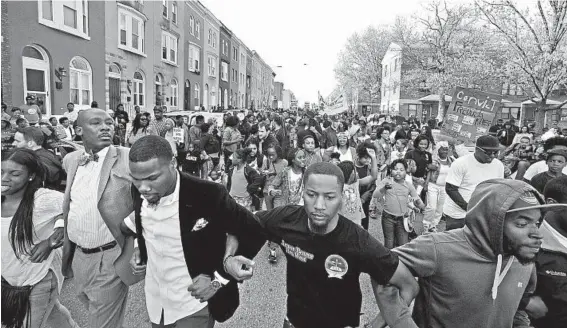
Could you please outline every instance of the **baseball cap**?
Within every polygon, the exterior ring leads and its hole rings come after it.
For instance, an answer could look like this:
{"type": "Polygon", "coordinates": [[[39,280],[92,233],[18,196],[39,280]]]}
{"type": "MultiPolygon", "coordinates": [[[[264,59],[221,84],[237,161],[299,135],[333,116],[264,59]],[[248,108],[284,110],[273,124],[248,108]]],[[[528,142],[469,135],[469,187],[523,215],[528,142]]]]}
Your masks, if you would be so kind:
{"type": "Polygon", "coordinates": [[[477,147],[488,150],[499,150],[501,147],[499,141],[496,137],[488,135],[483,135],[478,138],[476,142],[476,147],[477,147]]]}
{"type": "Polygon", "coordinates": [[[567,209],[567,204],[556,203],[550,204],[541,204],[539,198],[533,193],[537,191],[530,192],[532,191],[528,191],[523,194],[514,202],[510,208],[506,213],[510,213],[528,210],[537,209],[541,209],[562,208],[567,209]]]}

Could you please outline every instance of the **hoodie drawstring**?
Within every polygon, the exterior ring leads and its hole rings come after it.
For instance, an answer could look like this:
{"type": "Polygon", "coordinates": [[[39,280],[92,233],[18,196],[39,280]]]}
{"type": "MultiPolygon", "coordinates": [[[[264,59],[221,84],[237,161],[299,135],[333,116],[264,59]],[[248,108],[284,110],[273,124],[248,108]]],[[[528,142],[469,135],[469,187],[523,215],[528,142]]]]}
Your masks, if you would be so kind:
{"type": "Polygon", "coordinates": [[[514,260],[514,256],[510,256],[510,257],[507,264],[502,273],[500,272],[502,267],[502,256],[500,253],[497,258],[497,265],[493,284],[492,289],[492,297],[494,301],[497,298],[498,288],[501,283],[509,270],[514,260]]]}

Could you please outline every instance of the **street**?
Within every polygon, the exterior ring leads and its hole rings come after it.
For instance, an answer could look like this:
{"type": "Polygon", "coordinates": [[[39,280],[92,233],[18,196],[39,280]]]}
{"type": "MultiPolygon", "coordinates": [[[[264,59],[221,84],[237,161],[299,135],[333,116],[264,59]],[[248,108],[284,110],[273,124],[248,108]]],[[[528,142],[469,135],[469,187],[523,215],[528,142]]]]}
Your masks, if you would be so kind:
{"type": "MultiPolygon", "coordinates": [[[[279,262],[275,265],[271,265],[267,260],[268,251],[266,245],[255,259],[256,263],[255,277],[241,285],[240,292],[241,304],[232,318],[227,322],[215,325],[216,328],[262,328],[281,327],[285,314],[286,295],[285,290],[286,286],[285,273],[286,262],[283,254],[279,251],[279,262]]],[[[124,327],[131,328],[150,328],[151,324],[147,314],[143,286],[143,282],[129,288],[130,290],[124,327]]],[[[62,291],[61,303],[66,306],[79,326],[86,327],[86,308],[78,301],[73,280],[66,280],[62,291]]],[[[364,274],[360,277],[363,299],[361,321],[361,327],[377,314],[376,303],[371,288],[369,276],[364,274]]],[[[381,226],[377,220],[370,220],[370,232],[381,241],[383,239],[381,226]]]]}

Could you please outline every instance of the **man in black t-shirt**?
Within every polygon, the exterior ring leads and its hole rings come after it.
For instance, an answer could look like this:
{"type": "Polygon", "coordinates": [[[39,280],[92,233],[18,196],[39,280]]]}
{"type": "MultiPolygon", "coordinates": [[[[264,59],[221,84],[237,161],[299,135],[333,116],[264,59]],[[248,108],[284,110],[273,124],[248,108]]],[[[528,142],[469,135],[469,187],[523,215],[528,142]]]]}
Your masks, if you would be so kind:
{"type": "MultiPolygon", "coordinates": [[[[238,236],[241,250],[260,249],[266,239],[280,244],[287,259],[287,317],[283,327],[290,328],[303,328],[318,327],[333,328],[356,327],[360,326],[360,314],[362,299],[359,281],[359,273],[369,273],[375,288],[377,283],[381,285],[391,284],[401,288],[400,294],[403,299],[411,300],[417,292],[417,283],[403,263],[399,262],[397,257],[361,227],[338,214],[341,207],[344,176],[338,167],[330,163],[323,162],[310,165],[304,174],[304,206],[290,205],[256,213],[257,221],[242,222],[242,230],[238,236]]],[[[250,264],[249,260],[242,257],[229,255],[224,260],[225,270],[238,280],[249,278],[253,271],[242,269],[242,264],[250,264]]]]}

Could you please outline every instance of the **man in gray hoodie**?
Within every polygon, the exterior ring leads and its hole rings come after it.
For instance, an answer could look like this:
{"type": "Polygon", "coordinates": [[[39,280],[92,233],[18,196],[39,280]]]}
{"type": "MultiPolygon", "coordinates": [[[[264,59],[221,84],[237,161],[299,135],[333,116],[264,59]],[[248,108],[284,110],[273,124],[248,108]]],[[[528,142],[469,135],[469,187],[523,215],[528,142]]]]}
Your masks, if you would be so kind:
{"type": "MultiPolygon", "coordinates": [[[[472,194],[465,219],[465,227],[442,233],[423,235],[409,243],[393,250],[419,281],[420,291],[416,299],[412,318],[410,318],[396,288],[391,286],[383,287],[377,300],[383,316],[393,327],[427,327],[492,328],[511,327],[517,309],[527,305],[520,302],[525,294],[535,291],[535,275],[534,262],[542,244],[542,235],[539,229],[543,215],[542,209],[563,205],[559,204],[545,205],[544,199],[533,187],[521,181],[501,179],[494,179],[480,183],[472,194]]],[[[382,327],[381,318],[377,318],[374,327],[382,327]]]]}

